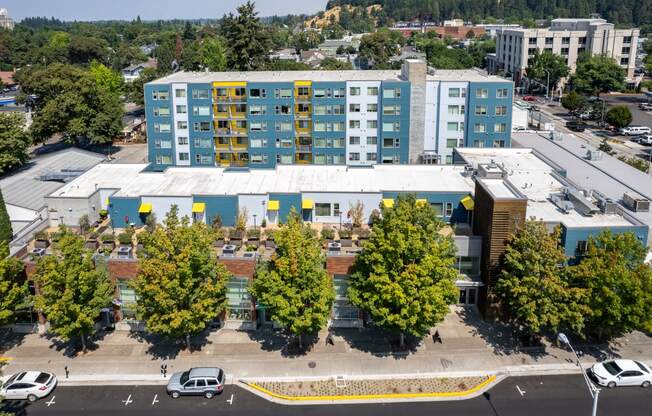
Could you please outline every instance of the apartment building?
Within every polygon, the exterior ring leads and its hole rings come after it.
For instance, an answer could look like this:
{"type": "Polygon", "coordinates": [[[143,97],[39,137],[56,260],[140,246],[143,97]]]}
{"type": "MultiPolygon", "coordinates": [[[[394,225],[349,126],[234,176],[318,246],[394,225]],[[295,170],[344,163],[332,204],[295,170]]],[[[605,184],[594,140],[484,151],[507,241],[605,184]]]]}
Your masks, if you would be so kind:
{"type": "Polygon", "coordinates": [[[0,28],[6,29],[9,30],[13,30],[15,24],[13,20],[9,15],[8,10],[5,8],[0,8],[0,28]]]}
{"type": "Polygon", "coordinates": [[[496,35],[496,54],[488,56],[488,68],[490,73],[496,73],[502,71],[511,74],[518,85],[524,76],[530,58],[537,52],[549,51],[555,54],[565,57],[572,73],[576,68],[578,56],[583,52],[587,52],[593,55],[605,55],[612,58],[623,67],[626,72],[626,77],[629,81],[633,81],[634,75],[637,45],[639,34],[639,29],[616,29],[613,24],[599,18],[579,19],[553,19],[549,28],[528,29],[522,28],[505,28],[498,31],[496,35]]]}
{"type": "Polygon", "coordinates": [[[457,147],[509,147],[513,83],[477,70],[439,71],[429,69],[424,61],[408,60],[400,71],[302,71],[195,73],[179,72],[147,84],[145,90],[150,170],[162,170],[171,166],[203,166],[273,168],[278,165],[301,164],[363,166],[377,164],[452,163],[452,148],[457,147]]]}

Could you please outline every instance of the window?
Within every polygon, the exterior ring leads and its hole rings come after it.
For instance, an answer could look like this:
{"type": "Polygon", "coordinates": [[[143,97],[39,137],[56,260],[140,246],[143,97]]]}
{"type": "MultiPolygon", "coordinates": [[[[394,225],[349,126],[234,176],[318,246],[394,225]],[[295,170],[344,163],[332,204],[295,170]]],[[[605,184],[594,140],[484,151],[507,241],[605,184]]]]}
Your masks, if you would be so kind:
{"type": "Polygon", "coordinates": [[[448,97],[451,98],[455,98],[460,97],[460,89],[458,88],[449,88],[448,93],[448,97]]]}
{"type": "Polygon", "coordinates": [[[367,104],[367,112],[377,112],[378,108],[377,104],[367,104]]]}
{"type": "Polygon", "coordinates": [[[250,160],[252,164],[264,164],[268,163],[268,156],[265,154],[261,155],[252,155],[250,156],[250,160]]]}
{"type": "Polygon", "coordinates": [[[493,143],[493,147],[496,148],[504,148],[505,146],[505,141],[503,140],[495,140],[493,143]]]}
{"type": "Polygon", "coordinates": [[[278,114],[289,115],[292,113],[291,106],[289,105],[276,105],[275,108],[275,113],[278,114]]]}
{"type": "Polygon", "coordinates": [[[367,120],[367,128],[370,129],[376,129],[378,124],[377,120],[367,120]]]}
{"type": "Polygon", "coordinates": [[[179,136],[177,139],[178,146],[179,145],[188,145],[188,137],[183,136],[179,136]]]}
{"type": "Polygon", "coordinates": [[[267,145],[267,139],[265,138],[251,138],[249,142],[250,143],[250,147],[255,148],[259,148],[266,147],[267,145]]]}
{"type": "Polygon", "coordinates": [[[384,122],[383,125],[383,131],[388,132],[396,132],[400,131],[400,122],[384,122]]]}
{"type": "Polygon", "coordinates": [[[228,315],[228,319],[239,320],[243,320],[247,321],[253,319],[251,314],[253,307],[251,297],[248,291],[249,283],[249,279],[234,276],[230,277],[226,285],[226,295],[228,315]]]}
{"type": "Polygon", "coordinates": [[[506,123],[496,123],[494,127],[494,132],[497,133],[505,133],[506,131],[506,123]]]}
{"type": "Polygon", "coordinates": [[[484,140],[474,140],[473,145],[473,147],[478,148],[482,148],[486,147],[483,145],[485,144],[484,140]]]}
{"type": "Polygon", "coordinates": [[[210,114],[210,107],[208,106],[193,106],[193,115],[196,116],[209,116],[210,114]]]}
{"type": "Polygon", "coordinates": [[[476,123],[474,126],[474,132],[477,133],[485,133],[486,131],[486,124],[482,123],[476,123]]]}
{"type": "Polygon", "coordinates": [[[345,139],[343,138],[337,138],[332,140],[332,147],[335,148],[344,148],[345,143],[345,139]]]}
{"type": "Polygon", "coordinates": [[[333,105],[333,115],[343,115],[345,112],[345,106],[344,104],[340,104],[338,105],[333,105]]]}
{"type": "Polygon", "coordinates": [[[185,98],[187,93],[188,92],[184,89],[175,89],[175,97],[178,98],[185,98]]]}
{"type": "Polygon", "coordinates": [[[169,99],[169,95],[168,91],[153,91],[152,94],[152,99],[155,100],[167,100],[169,99]]]}
{"type": "Polygon", "coordinates": [[[383,108],[383,115],[400,115],[400,105],[384,105],[383,108]]]}
{"type": "Polygon", "coordinates": [[[378,94],[378,87],[368,87],[367,90],[367,95],[370,96],[377,96],[378,94]]]}
{"type": "Polygon", "coordinates": [[[457,122],[448,122],[447,125],[447,131],[451,132],[455,132],[458,131],[459,127],[459,123],[457,122]]]}
{"type": "Polygon", "coordinates": [[[326,89],[314,89],[313,96],[316,98],[321,98],[326,97],[326,89]]]}
{"type": "Polygon", "coordinates": [[[194,123],[193,124],[193,130],[196,132],[207,132],[211,130],[210,122],[196,122],[194,123]]]}
{"type": "Polygon", "coordinates": [[[267,122],[265,121],[261,122],[251,122],[250,125],[250,131],[266,131],[267,129],[267,122]]]}
{"type": "Polygon", "coordinates": [[[448,108],[448,115],[459,115],[460,113],[460,107],[457,105],[449,105],[448,108]]]}
{"type": "Polygon", "coordinates": [[[571,44],[570,43],[570,37],[562,37],[561,43],[565,45],[571,44]]]}
{"type": "Polygon", "coordinates": [[[367,139],[367,145],[377,145],[377,137],[375,136],[368,136],[367,139]]]}
{"type": "Polygon", "coordinates": [[[475,97],[478,98],[488,98],[488,89],[486,88],[477,88],[475,93],[475,97]]]}
{"type": "Polygon", "coordinates": [[[327,159],[325,154],[315,154],[314,160],[314,164],[319,165],[325,165],[327,159]]]}
{"type": "Polygon", "coordinates": [[[209,99],[210,93],[209,95],[209,90],[205,89],[193,89],[192,94],[192,98],[195,99],[209,99]]]}
{"type": "MultiPolygon", "coordinates": [[[[345,163],[345,159],[344,155],[333,155],[332,158],[332,164],[335,165],[344,165],[345,163]]],[[[330,155],[329,158],[329,165],[331,161],[330,155]]]]}
{"type": "Polygon", "coordinates": [[[354,129],[359,129],[360,127],[360,120],[350,120],[349,123],[349,128],[354,129]]]}
{"type": "Polygon", "coordinates": [[[315,124],[314,125],[313,128],[315,132],[325,132],[326,130],[326,124],[325,122],[317,121],[313,123],[315,124]]]}
{"type": "Polygon", "coordinates": [[[264,115],[266,114],[267,106],[263,105],[253,105],[249,106],[249,111],[251,115],[264,115]]]}
{"type": "Polygon", "coordinates": [[[189,153],[185,152],[180,152],[179,155],[179,160],[182,161],[189,161],[189,153]]]}
{"type": "Polygon", "coordinates": [[[345,130],[345,123],[343,122],[334,122],[333,125],[332,131],[335,132],[341,132],[345,130]]]}
{"type": "Polygon", "coordinates": [[[252,88],[249,92],[249,97],[254,98],[265,98],[266,96],[266,89],[252,88]]]}
{"type": "Polygon", "coordinates": [[[399,88],[395,88],[391,89],[384,89],[383,92],[383,98],[389,99],[396,98],[400,98],[401,94],[401,89],[399,88]]]}
{"type": "Polygon", "coordinates": [[[291,122],[284,121],[282,122],[276,122],[276,131],[286,132],[291,131],[293,130],[291,122]]]}
{"type": "Polygon", "coordinates": [[[475,109],[475,114],[478,115],[486,115],[487,113],[487,107],[485,106],[476,106],[475,109]]]}
{"type": "Polygon", "coordinates": [[[495,109],[495,115],[498,116],[503,116],[507,114],[507,107],[505,106],[496,106],[495,109]]]}
{"type": "Polygon", "coordinates": [[[328,113],[330,113],[330,111],[328,111],[328,106],[320,105],[315,105],[313,110],[313,114],[316,115],[325,115],[328,113]]]}
{"type": "Polygon", "coordinates": [[[383,164],[396,164],[400,163],[400,157],[397,155],[385,155],[387,156],[383,156],[382,161],[383,164]]]}
{"type": "Polygon", "coordinates": [[[586,37],[579,37],[578,39],[578,43],[581,44],[586,44],[586,37]]]}
{"type": "Polygon", "coordinates": [[[383,148],[396,148],[400,147],[400,139],[398,138],[383,138],[383,148]]]}
{"type": "Polygon", "coordinates": [[[630,44],[632,40],[632,36],[626,36],[624,37],[623,38],[623,43],[628,44],[630,44]]]}
{"type": "Polygon", "coordinates": [[[154,112],[154,116],[169,116],[170,114],[170,112],[169,107],[155,107],[153,111],[154,112]]]}
{"type": "Polygon", "coordinates": [[[545,40],[545,44],[548,45],[552,45],[553,43],[553,38],[551,37],[546,37],[545,40]]]}
{"type": "Polygon", "coordinates": [[[172,146],[172,142],[169,140],[164,140],[158,139],[156,140],[155,141],[155,148],[162,149],[170,149],[172,146]]]}
{"type": "Polygon", "coordinates": [[[329,203],[315,203],[315,216],[331,216],[331,204],[329,203]]]}
{"type": "Polygon", "coordinates": [[[194,155],[196,156],[195,160],[197,164],[204,165],[212,164],[212,157],[209,155],[198,154],[194,155]]]}
{"type": "Polygon", "coordinates": [[[356,152],[352,152],[350,153],[349,154],[349,161],[359,161],[360,159],[360,153],[356,152]]]}
{"type": "Polygon", "coordinates": [[[445,205],[445,216],[449,217],[452,215],[453,211],[453,203],[447,202],[445,205]]]}
{"type": "Polygon", "coordinates": [[[537,48],[529,48],[528,51],[528,55],[531,57],[537,52],[537,48]]]}
{"type": "Polygon", "coordinates": [[[561,48],[561,55],[564,56],[568,56],[569,52],[569,48],[565,47],[567,48],[561,48]]]}
{"type": "Polygon", "coordinates": [[[575,256],[581,256],[585,254],[588,248],[587,241],[581,240],[576,242],[576,247],[575,252],[575,256]]]}
{"type": "Polygon", "coordinates": [[[630,52],[630,48],[629,46],[627,47],[623,47],[621,51],[621,54],[626,55],[628,55],[630,52]]]}
{"type": "Polygon", "coordinates": [[[326,146],[326,139],[324,138],[315,138],[314,141],[314,146],[317,148],[325,148],[326,146]]]}
{"type": "Polygon", "coordinates": [[[177,129],[182,130],[184,130],[188,129],[188,125],[187,121],[177,121],[177,129]]]}
{"type": "Polygon", "coordinates": [[[629,58],[627,57],[622,57],[620,61],[620,65],[628,65],[629,63],[629,58]]]}
{"type": "Polygon", "coordinates": [[[167,155],[156,155],[156,164],[161,165],[168,165],[172,163],[172,161],[171,156],[167,155]]]}
{"type": "Polygon", "coordinates": [[[345,88],[335,88],[337,89],[333,89],[333,97],[336,98],[341,98],[346,96],[345,88]]]}
{"type": "Polygon", "coordinates": [[[360,104],[350,104],[349,107],[349,112],[355,113],[359,113],[360,111],[360,104]]]}
{"type": "Polygon", "coordinates": [[[500,88],[496,90],[496,97],[499,98],[508,98],[509,96],[509,90],[506,88],[500,88]]]}
{"type": "Polygon", "coordinates": [[[187,112],[187,106],[185,105],[177,105],[176,108],[176,113],[179,114],[186,114],[187,112]]]}
{"type": "Polygon", "coordinates": [[[360,145],[360,137],[358,136],[350,136],[349,139],[349,144],[352,145],[360,145]]]}
{"type": "Polygon", "coordinates": [[[154,126],[154,130],[155,132],[164,133],[169,133],[171,130],[171,125],[168,123],[155,123],[154,126]]]}
{"type": "Polygon", "coordinates": [[[369,161],[376,161],[377,159],[377,153],[375,152],[370,152],[366,154],[366,160],[369,161]]]}
{"type": "Polygon", "coordinates": [[[299,98],[304,99],[309,98],[310,92],[310,88],[308,87],[298,87],[297,89],[296,87],[296,92],[297,98],[299,98]]]}
{"type": "Polygon", "coordinates": [[[457,147],[458,140],[456,139],[447,139],[446,142],[446,147],[449,148],[453,148],[457,147]]]}
{"type": "Polygon", "coordinates": [[[208,148],[212,147],[212,143],[211,139],[194,138],[194,147],[197,148],[208,148]]]}
{"type": "Polygon", "coordinates": [[[292,98],[292,89],[288,88],[281,88],[275,90],[275,96],[276,98],[280,98],[287,99],[292,98]]]}
{"type": "Polygon", "coordinates": [[[433,209],[435,213],[436,216],[441,217],[443,212],[443,203],[430,203],[430,205],[433,209]]]}
{"type": "Polygon", "coordinates": [[[359,96],[360,94],[360,87],[350,87],[349,90],[349,95],[352,96],[359,96]]]}
{"type": "Polygon", "coordinates": [[[536,45],[537,43],[537,39],[535,38],[529,38],[528,40],[528,44],[531,45],[536,45]]]}

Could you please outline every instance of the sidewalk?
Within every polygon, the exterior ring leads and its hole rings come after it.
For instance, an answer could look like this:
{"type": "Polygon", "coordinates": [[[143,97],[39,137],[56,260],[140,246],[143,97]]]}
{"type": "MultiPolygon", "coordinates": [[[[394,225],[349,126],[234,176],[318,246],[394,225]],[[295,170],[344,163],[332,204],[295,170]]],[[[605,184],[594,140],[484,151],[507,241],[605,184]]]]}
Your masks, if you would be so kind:
{"type": "MultiPolygon", "coordinates": [[[[279,332],[262,330],[249,332],[222,329],[193,340],[194,352],[180,350],[178,346],[162,343],[150,344],[147,337],[125,332],[108,333],[96,341],[96,349],[73,357],[70,350],[50,339],[33,334],[2,341],[0,345],[1,356],[9,359],[3,371],[5,375],[28,369],[36,369],[55,373],[62,383],[103,383],[138,384],[166,383],[160,372],[160,365],[166,362],[168,374],[195,366],[219,366],[225,370],[231,382],[241,379],[293,379],[311,377],[372,377],[398,375],[426,375],[453,376],[499,374],[516,375],[544,374],[577,371],[573,354],[550,345],[523,351],[516,349],[504,328],[490,325],[479,319],[476,313],[463,309],[452,308],[456,311],[448,315],[443,323],[436,326],[443,343],[435,343],[432,337],[427,337],[410,352],[399,351],[393,340],[367,329],[333,330],[333,346],[325,342],[327,333],[323,330],[309,352],[301,354],[288,349],[286,340],[279,332]],[[65,377],[65,366],[69,370],[69,378],[65,377]]],[[[633,333],[607,346],[575,347],[586,352],[582,361],[587,364],[612,357],[624,357],[652,362],[652,338],[640,333],[633,333]]]]}

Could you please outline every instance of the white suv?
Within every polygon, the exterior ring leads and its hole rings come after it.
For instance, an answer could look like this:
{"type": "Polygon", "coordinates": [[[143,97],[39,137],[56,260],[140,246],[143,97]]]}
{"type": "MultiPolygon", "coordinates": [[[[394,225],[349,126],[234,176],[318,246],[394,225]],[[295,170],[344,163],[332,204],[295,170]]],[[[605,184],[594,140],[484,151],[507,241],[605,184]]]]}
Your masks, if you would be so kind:
{"type": "Polygon", "coordinates": [[[649,128],[651,127],[641,126],[629,126],[620,129],[620,133],[623,135],[632,136],[647,134],[648,134],[652,133],[652,129],[649,128]]]}
{"type": "Polygon", "coordinates": [[[56,387],[57,381],[55,374],[36,371],[28,371],[15,374],[10,377],[4,382],[0,388],[0,395],[6,399],[11,400],[27,400],[33,402],[48,395],[56,387]]]}

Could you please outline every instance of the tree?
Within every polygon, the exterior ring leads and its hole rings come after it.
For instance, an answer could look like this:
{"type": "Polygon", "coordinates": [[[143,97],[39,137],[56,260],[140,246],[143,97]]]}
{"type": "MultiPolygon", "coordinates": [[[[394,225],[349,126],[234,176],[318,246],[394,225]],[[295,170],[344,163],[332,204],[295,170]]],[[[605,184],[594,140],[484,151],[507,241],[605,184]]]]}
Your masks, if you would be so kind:
{"type": "Polygon", "coordinates": [[[145,255],[139,259],[139,273],[133,284],[138,299],[137,314],[145,321],[149,331],[173,339],[185,338],[186,346],[190,349],[190,336],[204,330],[212,320],[224,310],[226,301],[226,283],[230,274],[222,263],[219,263],[212,247],[213,240],[211,232],[203,223],[196,222],[190,225],[188,217],[178,218],[178,207],[173,204],[164,221],[164,227],[157,227],[151,232],[147,231],[139,235],[145,255]]]}
{"type": "Polygon", "coordinates": [[[536,51],[533,57],[528,59],[528,66],[526,72],[527,77],[536,81],[545,88],[549,88],[548,94],[555,89],[560,80],[568,75],[570,71],[565,58],[563,56],[554,54],[547,50],[540,53],[536,51]]]}
{"type": "Polygon", "coordinates": [[[320,69],[325,70],[352,70],[353,68],[352,64],[348,61],[341,61],[331,57],[327,57],[322,61],[320,65],[320,69]]]}
{"type": "Polygon", "coordinates": [[[271,46],[271,42],[268,34],[257,16],[255,9],[254,3],[249,1],[237,8],[238,15],[234,16],[231,12],[223,18],[221,26],[221,33],[225,39],[228,46],[227,57],[228,67],[232,70],[247,71],[261,69],[269,59],[268,57],[271,46]]]}
{"type": "Polygon", "coordinates": [[[324,268],[325,261],[320,242],[315,233],[309,226],[303,224],[298,214],[292,208],[287,224],[281,227],[273,236],[277,248],[269,263],[258,268],[256,277],[250,291],[258,302],[267,308],[273,321],[281,325],[292,334],[298,337],[300,349],[302,345],[302,335],[315,332],[322,328],[327,322],[334,299],[334,290],[328,274],[324,268]]]}
{"type": "Polygon", "coordinates": [[[296,62],[292,60],[280,59],[273,59],[266,63],[264,69],[267,71],[306,71],[311,69],[310,66],[302,62],[296,62]]]}
{"type": "Polygon", "coordinates": [[[86,337],[92,333],[94,325],[101,313],[101,308],[109,306],[115,292],[115,288],[108,276],[106,268],[95,263],[92,251],[84,248],[84,240],[79,236],[73,233],[64,226],[60,226],[60,232],[62,236],[56,246],[56,255],[42,257],[38,260],[34,277],[35,284],[38,288],[38,293],[34,298],[35,308],[43,312],[49,321],[51,330],[58,336],[67,341],[77,336],[81,341],[83,351],[86,351],[86,337]]]}
{"type": "Polygon", "coordinates": [[[81,234],[84,235],[89,230],[90,230],[91,226],[89,218],[87,214],[83,214],[79,219],[78,224],[79,225],[81,234]]]}
{"type": "Polygon", "coordinates": [[[432,207],[427,204],[417,204],[415,197],[411,195],[406,197],[400,196],[392,208],[382,208],[382,219],[374,223],[371,235],[354,264],[355,272],[351,277],[348,295],[352,304],[367,312],[378,326],[387,330],[400,333],[402,346],[405,333],[417,337],[423,337],[430,328],[442,320],[449,310],[448,306],[457,301],[458,293],[454,283],[458,273],[453,266],[456,258],[454,242],[450,236],[444,236],[438,232],[444,227],[444,223],[438,219],[432,207]]]}
{"type": "Polygon", "coordinates": [[[602,140],[600,146],[599,144],[598,150],[599,150],[605,153],[612,155],[614,154],[613,148],[608,142],[606,138],[602,140]]]}
{"type": "Polygon", "coordinates": [[[577,114],[583,112],[587,107],[587,102],[584,96],[574,91],[570,92],[562,97],[561,102],[562,106],[568,110],[571,114],[577,114]]]}
{"type": "Polygon", "coordinates": [[[609,109],[605,115],[605,121],[610,124],[619,129],[628,126],[632,121],[632,114],[630,110],[627,106],[623,105],[616,105],[609,109]]]}
{"type": "Polygon", "coordinates": [[[315,30],[306,30],[298,33],[292,37],[293,45],[295,49],[298,55],[302,50],[307,50],[315,48],[324,41],[324,37],[320,33],[315,30]]]}
{"type": "Polygon", "coordinates": [[[625,74],[623,69],[617,64],[615,60],[606,56],[594,56],[577,64],[576,72],[571,78],[571,83],[574,89],[580,92],[583,92],[599,96],[600,93],[614,91],[622,90],[624,87],[625,74]]]}
{"type": "Polygon", "coordinates": [[[391,57],[399,54],[399,48],[404,42],[403,36],[398,32],[393,32],[386,29],[381,29],[374,33],[362,37],[359,48],[359,56],[369,61],[375,69],[387,69],[390,67],[389,60],[391,57]]]}
{"type": "Polygon", "coordinates": [[[13,168],[21,166],[29,159],[28,150],[31,140],[25,129],[25,120],[22,114],[11,112],[2,112],[0,115],[0,173],[4,173],[13,168]]]}
{"type": "Polygon", "coordinates": [[[614,234],[609,231],[604,231],[597,236],[589,238],[586,252],[581,254],[581,261],[571,269],[575,285],[587,290],[586,304],[591,313],[585,316],[586,333],[596,335],[600,339],[607,339],[632,330],[643,330],[648,327],[652,319],[652,269],[643,262],[648,250],[632,232],[614,234]]]}
{"type": "Polygon", "coordinates": [[[23,263],[15,257],[8,257],[9,253],[8,243],[2,241],[0,245],[0,327],[9,324],[13,322],[16,310],[24,303],[28,293],[26,285],[19,284],[19,278],[23,276],[24,267],[23,263]]]}
{"type": "Polygon", "coordinates": [[[3,195],[0,189],[0,243],[5,242],[10,243],[13,237],[13,232],[9,215],[5,204],[3,195]]]}
{"type": "Polygon", "coordinates": [[[227,67],[227,63],[226,52],[221,40],[215,36],[210,38],[206,38],[201,41],[199,48],[199,59],[202,67],[210,71],[224,71],[227,67]]]}
{"type": "Polygon", "coordinates": [[[91,62],[89,71],[98,88],[102,89],[113,96],[118,97],[123,93],[123,79],[120,74],[107,67],[103,64],[95,60],[91,62]]]}
{"type": "Polygon", "coordinates": [[[583,328],[583,316],[589,312],[584,304],[585,298],[584,290],[570,286],[567,275],[566,258],[563,248],[560,244],[560,231],[557,227],[551,235],[543,222],[530,220],[510,239],[504,257],[503,269],[495,287],[496,294],[501,298],[508,313],[510,322],[529,335],[538,334],[546,330],[557,332],[565,329],[579,334],[583,328]]]}

